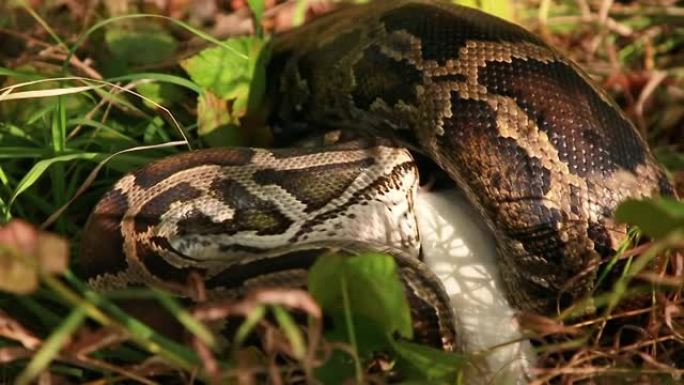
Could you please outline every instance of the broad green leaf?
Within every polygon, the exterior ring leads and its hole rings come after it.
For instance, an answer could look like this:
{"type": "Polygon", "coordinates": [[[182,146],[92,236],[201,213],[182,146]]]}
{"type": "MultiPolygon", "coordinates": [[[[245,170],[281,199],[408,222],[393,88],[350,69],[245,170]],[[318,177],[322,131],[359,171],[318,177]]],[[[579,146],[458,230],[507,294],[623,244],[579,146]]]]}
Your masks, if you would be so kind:
{"type": "Polygon", "coordinates": [[[206,144],[213,147],[226,146],[238,146],[248,144],[248,140],[245,130],[240,128],[238,124],[239,122],[230,115],[227,101],[219,98],[210,92],[206,92],[198,97],[198,133],[206,144]]]}
{"type": "Polygon", "coordinates": [[[175,38],[155,24],[151,23],[144,24],[136,23],[135,29],[129,28],[114,27],[107,29],[105,36],[105,40],[111,52],[117,57],[124,60],[129,63],[138,64],[148,64],[157,63],[169,57],[176,51],[177,45],[175,38]]]}
{"type": "Polygon", "coordinates": [[[510,21],[514,21],[513,14],[513,10],[512,5],[510,0],[481,0],[480,10],[499,17],[510,21]]]}
{"type": "Polygon", "coordinates": [[[36,182],[50,166],[56,163],[64,162],[81,159],[90,160],[101,155],[97,153],[79,153],[77,154],[73,154],[57,156],[53,158],[42,160],[38,162],[28,171],[17,185],[9,203],[10,206],[17,197],[36,182]]]}
{"type": "Polygon", "coordinates": [[[257,33],[257,36],[261,36],[262,32],[261,21],[262,21],[265,8],[264,0],[248,0],[249,6],[254,16],[255,29],[257,33]]]}
{"type": "Polygon", "coordinates": [[[628,223],[637,226],[647,235],[653,238],[658,239],[677,229],[684,229],[684,202],[679,202],[674,200],[662,198],[656,199],[634,200],[628,200],[622,203],[617,209],[615,216],[618,222],[623,223],[628,223]]]}
{"type": "MultiPolygon", "coordinates": [[[[353,328],[356,339],[356,346],[358,354],[362,359],[371,358],[373,353],[380,351],[385,351],[389,350],[387,330],[386,325],[380,325],[375,321],[359,314],[353,314],[353,328]]],[[[335,341],[348,341],[348,330],[345,326],[345,318],[340,314],[330,314],[333,321],[333,327],[325,331],[325,336],[328,340],[335,341]]],[[[351,312],[354,313],[354,308],[351,312]]]]}
{"type": "Polygon", "coordinates": [[[346,257],[335,255],[326,255],[319,258],[311,268],[308,275],[308,290],[325,311],[331,309],[339,311],[339,304],[342,296],[340,290],[341,274],[344,274],[344,269],[346,257]]]}
{"type": "Polygon", "coordinates": [[[452,0],[453,3],[473,8],[477,8],[485,12],[513,22],[513,12],[511,0],[452,0]]]}
{"type": "MultiPolygon", "coordinates": [[[[308,0],[296,0],[295,7],[293,14],[292,20],[291,22],[294,27],[299,26],[303,24],[306,18],[306,14],[309,6],[308,0]]],[[[368,2],[366,1],[358,1],[361,2],[368,2]]]]}
{"type": "Polygon", "coordinates": [[[361,310],[360,314],[365,315],[370,319],[374,320],[387,327],[389,332],[398,332],[402,337],[412,338],[412,326],[410,310],[394,259],[390,255],[378,254],[367,254],[350,258],[346,261],[351,293],[356,300],[352,302],[355,309],[361,310]]]}
{"type": "Polygon", "coordinates": [[[443,382],[447,384],[454,384],[457,377],[466,360],[463,356],[456,353],[447,352],[430,347],[417,344],[405,341],[395,341],[391,343],[399,358],[398,363],[401,372],[408,375],[410,379],[424,379],[426,380],[443,382]]]}
{"type": "Polygon", "coordinates": [[[479,8],[478,0],[452,0],[453,3],[456,4],[473,8],[479,8]]]}
{"type": "Polygon", "coordinates": [[[342,279],[346,280],[347,293],[351,306],[352,314],[370,320],[383,329],[384,335],[390,335],[396,332],[407,338],[412,338],[412,326],[409,307],[397,270],[394,259],[390,256],[382,254],[370,253],[357,256],[344,257],[340,256],[325,256],[319,259],[310,270],[308,285],[310,291],[326,312],[333,315],[343,313],[342,279]]]}
{"type": "Polygon", "coordinates": [[[334,350],[330,356],[323,364],[323,365],[315,369],[315,376],[322,384],[331,385],[338,385],[350,383],[353,378],[354,368],[354,359],[348,354],[339,350],[334,350]]]}
{"type": "Polygon", "coordinates": [[[264,46],[264,41],[254,37],[243,37],[228,40],[221,46],[207,49],[192,57],[181,62],[182,66],[190,76],[193,81],[203,88],[210,91],[220,98],[232,101],[231,110],[231,117],[238,118],[244,116],[249,108],[258,105],[264,90],[264,76],[265,76],[262,53],[264,46]]]}

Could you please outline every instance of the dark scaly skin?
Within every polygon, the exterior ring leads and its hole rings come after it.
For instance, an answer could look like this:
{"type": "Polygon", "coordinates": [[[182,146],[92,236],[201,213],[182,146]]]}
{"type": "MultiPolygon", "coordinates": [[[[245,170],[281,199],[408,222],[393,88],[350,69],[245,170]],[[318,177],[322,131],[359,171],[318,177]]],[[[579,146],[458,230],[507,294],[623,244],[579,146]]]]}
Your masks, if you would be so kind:
{"type": "MultiPolygon", "coordinates": [[[[524,30],[475,11],[420,2],[391,1],[353,8],[321,19],[278,40],[272,65],[273,103],[272,121],[281,127],[300,128],[319,123],[323,126],[356,125],[364,132],[394,136],[429,156],[464,188],[496,234],[501,254],[500,262],[510,298],[517,307],[547,312],[554,308],[559,297],[569,301],[588,293],[593,287],[596,265],[612,253],[624,236],[625,229],[614,225],[609,219],[617,203],[625,198],[672,193],[672,188],[636,131],[607,97],[593,87],[579,70],[524,30]]],[[[203,274],[201,265],[171,265],[160,254],[173,254],[167,239],[148,232],[173,206],[222,191],[217,188],[200,188],[173,178],[173,173],[207,165],[242,166],[251,163],[252,149],[214,149],[167,158],[140,170],[102,199],[84,232],[82,260],[91,283],[99,283],[103,289],[141,283],[159,284],[183,291],[190,272],[203,274]],[[128,199],[137,199],[135,190],[146,203],[124,219],[128,199]],[[171,181],[169,189],[154,192],[155,186],[171,181]],[[126,236],[129,251],[121,249],[126,236]],[[148,242],[133,241],[144,237],[148,242]]],[[[403,275],[421,303],[413,309],[416,322],[451,324],[447,299],[426,273],[402,268],[403,275]]],[[[453,348],[453,330],[417,328],[421,337],[447,349],[453,348]]],[[[194,215],[178,225],[202,233],[216,233],[215,219],[194,215]]],[[[235,267],[246,280],[269,280],[255,260],[235,267]]],[[[225,281],[236,277],[230,267],[208,275],[210,286],[225,287],[225,281]]],[[[274,215],[258,216],[266,222],[257,226],[284,223],[268,205],[259,205],[259,210],[274,215]]],[[[280,179],[289,186],[291,178],[280,179]]]]}
{"type": "MultiPolygon", "coordinates": [[[[442,283],[417,257],[419,240],[415,227],[408,227],[399,244],[390,246],[385,231],[378,231],[378,239],[358,233],[373,214],[368,201],[373,200],[388,211],[401,210],[400,204],[393,206],[382,197],[383,191],[392,190],[406,195],[398,201],[407,203],[407,215],[411,213],[418,175],[411,155],[404,149],[377,138],[323,147],[272,150],[247,148],[217,148],[187,152],[155,161],[123,177],[103,196],[94,209],[83,231],[80,258],[81,275],[94,289],[103,291],[141,285],[161,287],[181,296],[194,298],[194,287],[188,283],[194,278],[202,278],[209,298],[242,298],[252,289],[277,287],[306,288],[306,274],[318,257],[327,254],[352,256],[371,249],[392,251],[410,305],[414,341],[450,351],[458,349],[453,311],[442,283]],[[278,186],[304,207],[276,207],[276,198],[265,190],[278,186]],[[220,254],[207,262],[188,244],[204,249],[217,247],[220,254]],[[256,239],[256,244],[244,244],[255,233],[260,237],[283,235],[278,246],[269,245],[265,238],[256,239]],[[263,190],[255,187],[248,191],[245,186],[259,184],[263,190]],[[220,210],[214,205],[218,200],[225,206],[220,210]],[[350,206],[365,207],[358,210],[350,210],[350,206]],[[287,231],[291,226],[298,231],[287,231]]],[[[163,328],[170,337],[179,338],[182,333],[172,326],[171,317],[153,301],[125,301],[122,305],[156,329],[163,328]]]]}
{"type": "Polygon", "coordinates": [[[625,237],[626,229],[610,220],[617,204],[627,198],[674,194],[673,188],[635,128],[604,93],[595,87],[581,70],[526,30],[494,17],[470,9],[427,1],[399,1],[389,0],[348,8],[323,17],[276,39],[271,67],[271,121],[284,138],[309,127],[357,126],[364,133],[394,137],[428,155],[462,187],[481,212],[497,237],[500,267],[510,300],[517,308],[550,313],[592,292],[598,265],[612,255],[625,237]]]}

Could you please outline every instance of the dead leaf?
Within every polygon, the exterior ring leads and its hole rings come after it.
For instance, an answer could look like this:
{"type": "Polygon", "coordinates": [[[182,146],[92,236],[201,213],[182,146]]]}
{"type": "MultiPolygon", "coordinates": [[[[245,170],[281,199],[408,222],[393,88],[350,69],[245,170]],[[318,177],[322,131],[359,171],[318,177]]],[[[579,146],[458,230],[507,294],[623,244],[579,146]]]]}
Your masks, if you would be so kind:
{"type": "Polygon", "coordinates": [[[27,222],[20,220],[13,220],[6,225],[0,228],[0,289],[17,294],[26,294],[35,290],[38,285],[40,274],[60,274],[67,268],[68,260],[68,244],[66,240],[53,234],[41,231],[27,222]]]}

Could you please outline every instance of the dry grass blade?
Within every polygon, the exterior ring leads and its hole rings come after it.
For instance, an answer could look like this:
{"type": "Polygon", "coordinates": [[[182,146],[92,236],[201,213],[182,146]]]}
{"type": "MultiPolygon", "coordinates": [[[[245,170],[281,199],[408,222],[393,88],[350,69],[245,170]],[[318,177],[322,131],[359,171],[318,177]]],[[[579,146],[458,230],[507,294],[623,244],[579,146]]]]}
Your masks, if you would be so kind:
{"type": "Polygon", "coordinates": [[[292,383],[282,378],[283,373],[287,379],[291,375],[299,376],[301,372],[308,383],[314,383],[313,368],[321,364],[316,356],[321,344],[322,322],[322,311],[307,291],[296,289],[273,288],[275,289],[261,289],[247,295],[245,299],[238,301],[230,300],[199,304],[192,313],[200,321],[223,321],[236,316],[245,317],[248,321],[251,316],[265,306],[275,307],[276,320],[280,319],[277,312],[279,306],[300,311],[310,316],[313,322],[306,328],[308,342],[302,357],[297,348],[299,343],[292,335],[292,331],[288,332],[288,328],[298,326],[279,323],[280,328],[264,318],[264,313],[256,320],[258,333],[263,341],[262,345],[267,358],[268,365],[258,362],[261,360],[246,359],[253,355],[238,345],[233,347],[233,355],[238,363],[238,369],[221,372],[216,364],[211,352],[200,343],[195,342],[195,346],[200,356],[206,358],[205,367],[211,374],[214,382],[228,378],[237,378],[242,383],[253,383],[255,374],[267,372],[272,383],[292,383]],[[299,361],[299,365],[291,366],[280,362],[285,357],[299,361]]]}
{"type": "MultiPolygon", "coordinates": [[[[21,323],[17,321],[1,310],[0,311],[0,336],[21,343],[24,348],[31,350],[35,350],[42,344],[42,340],[36,336],[29,330],[24,327],[21,323]]],[[[0,361],[4,361],[1,358],[0,361]]]]}

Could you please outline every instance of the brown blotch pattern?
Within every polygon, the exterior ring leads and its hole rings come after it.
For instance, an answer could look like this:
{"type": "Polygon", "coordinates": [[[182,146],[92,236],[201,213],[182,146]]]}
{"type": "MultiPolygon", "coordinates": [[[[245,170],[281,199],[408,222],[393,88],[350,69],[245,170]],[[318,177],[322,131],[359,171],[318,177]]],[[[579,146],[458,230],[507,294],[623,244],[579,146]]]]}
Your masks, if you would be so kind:
{"type": "MultiPolygon", "coordinates": [[[[371,8],[357,7],[316,23],[315,34],[305,27],[287,36],[282,43],[291,59],[280,79],[294,88],[280,88],[275,102],[284,101],[270,118],[278,123],[297,85],[305,85],[306,91],[295,95],[306,108],[296,113],[302,128],[312,123],[333,122],[335,126],[363,127],[366,132],[397,138],[425,153],[465,190],[496,233],[504,257],[503,268],[508,279],[508,291],[523,292],[514,305],[535,311],[554,302],[567,279],[595,264],[614,244],[596,230],[610,225],[608,220],[619,201],[628,198],[671,193],[672,189],[636,130],[603,93],[590,83],[588,78],[538,38],[521,28],[470,9],[429,2],[382,1],[374,3],[371,8]],[[326,60],[318,63],[320,32],[328,26],[340,36],[349,31],[362,38],[358,45],[345,51],[326,51],[326,60]],[[338,86],[320,79],[350,79],[351,85],[338,86]]],[[[568,295],[582,296],[590,291],[593,277],[589,273],[568,295]]],[[[316,220],[323,220],[336,213],[324,213],[316,220]]]]}
{"type": "Polygon", "coordinates": [[[453,12],[453,9],[446,9],[436,6],[431,6],[424,4],[406,4],[384,14],[380,19],[389,32],[398,31],[406,31],[421,40],[422,57],[426,60],[433,60],[441,64],[451,60],[458,60],[461,48],[469,41],[521,42],[526,41],[537,43],[541,43],[540,39],[523,29],[512,25],[499,19],[468,8],[460,8],[458,13],[453,12]]]}
{"type": "Polygon", "coordinates": [[[224,203],[235,211],[232,219],[221,221],[215,221],[204,214],[197,212],[192,213],[178,223],[178,230],[180,234],[221,234],[232,235],[239,231],[255,231],[257,235],[280,234],[292,224],[292,220],[285,216],[279,208],[274,203],[260,198],[251,193],[238,182],[232,179],[219,179],[212,183],[211,190],[220,197],[224,203]]]}
{"type": "Polygon", "coordinates": [[[153,186],[166,179],[180,170],[189,169],[195,167],[208,165],[229,166],[237,166],[246,165],[251,159],[253,155],[253,150],[248,148],[213,148],[185,153],[161,159],[150,164],[134,172],[135,179],[135,183],[143,188],[148,188],[153,186]]]}
{"type": "Polygon", "coordinates": [[[597,173],[607,177],[619,168],[635,171],[637,166],[644,163],[646,152],[644,143],[635,133],[633,127],[614,106],[609,104],[597,94],[591,86],[585,82],[571,66],[562,62],[543,63],[532,59],[516,59],[508,63],[490,62],[478,72],[478,80],[493,94],[511,97],[536,122],[539,129],[547,134],[551,142],[557,148],[560,159],[569,166],[571,172],[582,177],[597,173]]]}
{"type": "Polygon", "coordinates": [[[161,280],[182,285],[187,284],[189,275],[194,271],[199,271],[199,269],[193,268],[180,268],[172,265],[165,260],[160,254],[162,252],[172,252],[173,249],[166,238],[158,237],[151,237],[146,243],[136,243],[136,255],[138,259],[145,267],[148,271],[161,280]]]}
{"type": "Polygon", "coordinates": [[[128,207],[126,196],[124,192],[117,190],[110,190],[99,202],[88,220],[83,232],[83,237],[81,242],[80,267],[84,274],[85,278],[90,278],[107,273],[114,274],[126,270],[127,266],[125,254],[123,250],[123,235],[121,231],[121,221],[128,207]]]}
{"type": "Polygon", "coordinates": [[[379,45],[372,45],[364,51],[362,58],[354,66],[354,73],[360,75],[356,77],[356,86],[352,94],[356,106],[362,109],[369,109],[372,103],[379,99],[391,106],[401,101],[407,104],[415,104],[417,96],[415,86],[423,77],[422,73],[407,61],[397,61],[383,54],[379,45]],[[364,75],[377,72],[385,75],[382,76],[370,76],[364,75]]]}
{"type": "Polygon", "coordinates": [[[254,181],[261,185],[267,185],[274,184],[280,186],[306,205],[306,212],[312,212],[322,208],[334,198],[338,197],[369,167],[375,163],[373,157],[352,162],[338,163],[301,169],[283,170],[264,169],[256,172],[253,177],[254,181]]]}
{"type": "Polygon", "coordinates": [[[138,214],[134,217],[135,223],[134,229],[138,233],[142,233],[146,232],[148,228],[159,224],[162,215],[166,213],[174,202],[183,202],[191,200],[202,195],[203,191],[195,188],[186,182],[182,182],[175,185],[157,195],[143,204],[140,208],[138,214]]]}

